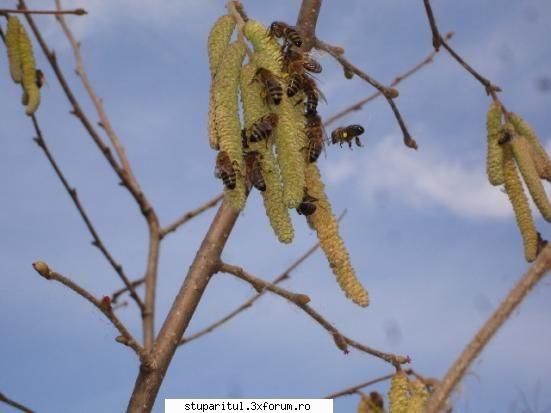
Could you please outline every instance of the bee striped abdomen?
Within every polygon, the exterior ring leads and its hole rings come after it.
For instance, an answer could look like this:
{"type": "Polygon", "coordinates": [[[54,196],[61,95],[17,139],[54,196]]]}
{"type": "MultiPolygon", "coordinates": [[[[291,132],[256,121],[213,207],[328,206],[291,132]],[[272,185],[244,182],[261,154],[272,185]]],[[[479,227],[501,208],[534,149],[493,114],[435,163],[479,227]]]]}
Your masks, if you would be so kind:
{"type": "Polygon", "coordinates": [[[266,184],[262,172],[260,160],[260,153],[256,151],[252,151],[245,154],[246,175],[251,185],[252,185],[260,191],[266,191],[266,184]]]}
{"type": "Polygon", "coordinates": [[[222,179],[223,182],[226,188],[231,190],[235,189],[236,183],[236,173],[231,160],[228,154],[224,151],[220,151],[217,156],[216,163],[215,173],[215,177],[222,179]]]}
{"type": "Polygon", "coordinates": [[[291,97],[297,94],[302,88],[302,83],[303,83],[302,79],[303,75],[297,73],[293,73],[289,78],[289,82],[288,83],[286,92],[288,97],[291,97]]]}
{"type": "Polygon", "coordinates": [[[274,129],[277,124],[278,118],[277,114],[270,113],[270,114],[264,116],[255,122],[250,128],[250,132],[248,137],[248,141],[252,142],[256,142],[269,139],[272,135],[274,129]]]}
{"type": "Polygon", "coordinates": [[[296,209],[299,215],[302,215],[307,216],[311,215],[316,211],[317,207],[315,203],[319,200],[318,199],[314,197],[309,195],[306,193],[302,201],[296,209]]]}

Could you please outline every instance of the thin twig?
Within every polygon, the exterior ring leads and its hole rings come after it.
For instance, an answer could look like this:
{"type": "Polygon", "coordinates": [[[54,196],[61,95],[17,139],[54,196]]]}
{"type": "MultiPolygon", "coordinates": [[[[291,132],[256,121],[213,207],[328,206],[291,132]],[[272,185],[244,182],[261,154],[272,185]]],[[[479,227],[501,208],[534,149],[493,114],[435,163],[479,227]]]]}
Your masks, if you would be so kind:
{"type": "MultiPolygon", "coordinates": [[[[186,344],[199,338],[213,331],[217,328],[229,321],[242,312],[252,307],[255,301],[264,295],[264,291],[257,293],[250,298],[225,316],[215,322],[195,333],[187,337],[182,338],[179,344],[180,345],[186,344]]],[[[278,284],[290,278],[290,274],[316,251],[320,246],[319,242],[311,247],[278,276],[272,280],[272,284],[278,284]]],[[[339,223],[347,212],[345,209],[338,218],[339,223]]]]}
{"type": "Polygon", "coordinates": [[[396,374],[394,373],[388,374],[384,376],[361,383],[352,387],[350,387],[340,391],[332,393],[323,398],[329,399],[333,399],[345,396],[352,395],[356,393],[361,389],[390,379],[396,374]]]}
{"type": "Polygon", "coordinates": [[[47,145],[36,117],[34,114],[31,118],[36,135],[34,139],[38,146],[42,149],[60,181],[72,200],[79,214],[93,238],[92,245],[98,248],[115,271],[124,284],[129,293],[142,312],[144,309],[144,305],[141,299],[137,294],[124,271],[122,265],[116,261],[103,242],[83,206],[81,202],[76,189],[69,184],[47,145]]]}
{"type": "MultiPolygon", "coordinates": [[[[118,290],[117,290],[111,294],[111,301],[113,305],[116,304],[120,296],[130,290],[126,287],[124,287],[118,290]]],[[[141,278],[130,282],[130,285],[134,288],[138,287],[143,284],[144,284],[145,280],[144,276],[141,278]]]]}
{"type": "Polygon", "coordinates": [[[0,393],[0,402],[3,402],[10,406],[19,410],[26,413],[34,413],[34,411],[27,407],[15,401],[10,399],[7,397],[2,393],[0,393]]]}
{"type": "Polygon", "coordinates": [[[441,382],[436,388],[426,407],[426,413],[437,413],[442,409],[447,399],[472,363],[499,329],[520,304],[527,295],[551,268],[551,245],[547,245],[540,253],[537,259],[509,293],[489,319],[485,323],[465,348],[462,353],[450,368],[441,382]]]}
{"type": "Polygon", "coordinates": [[[384,86],[373,78],[348,61],[343,55],[344,54],[342,49],[328,44],[316,38],[314,46],[318,49],[328,52],[332,56],[341,64],[346,71],[354,73],[374,87],[384,96],[391,108],[402,132],[405,146],[414,149],[418,148],[417,144],[409,132],[403,119],[394,101],[399,93],[395,88],[384,86]]]}
{"type": "Polygon", "coordinates": [[[347,353],[346,344],[352,347],[381,359],[394,365],[409,363],[410,361],[409,357],[382,352],[360,343],[345,336],[328,321],[310,306],[307,304],[310,300],[308,296],[292,292],[265,281],[246,272],[240,267],[221,262],[220,271],[234,275],[250,284],[259,292],[267,290],[282,297],[291,302],[300,308],[331,334],[336,344],[343,352],[347,353]]]}
{"type": "Polygon", "coordinates": [[[54,10],[32,10],[10,9],[0,9],[0,15],[13,14],[22,14],[45,15],[75,15],[79,16],[88,15],[87,11],[81,8],[70,10],[60,10],[62,9],[54,10]]]}
{"type": "Polygon", "coordinates": [[[41,261],[33,263],[34,269],[43,277],[48,280],[53,280],[59,282],[67,287],[77,294],[81,296],[92,304],[106,316],[120,333],[122,337],[115,340],[133,349],[142,361],[147,358],[144,350],[134,338],[124,325],[113,312],[110,303],[109,298],[100,300],[96,298],[86,290],[71,280],[60,274],[51,270],[47,264],[41,261]]]}
{"type": "Polygon", "coordinates": [[[224,198],[224,194],[221,194],[210,200],[201,206],[193,210],[187,212],[178,219],[171,224],[164,228],[160,230],[161,238],[163,238],[170,233],[177,231],[180,227],[189,221],[202,213],[207,210],[214,207],[224,198]]]}
{"type": "MultiPolygon", "coordinates": [[[[365,104],[366,104],[382,95],[381,91],[378,91],[363,99],[362,99],[330,117],[324,121],[324,126],[326,127],[333,123],[337,120],[354,111],[361,110],[365,104]]],[[[405,72],[395,77],[389,87],[395,87],[402,81],[408,78],[426,66],[433,62],[437,52],[433,50],[430,54],[417,64],[405,72]]],[[[451,31],[450,33],[446,34],[446,39],[452,38],[453,34],[451,31]]]]}
{"type": "Polygon", "coordinates": [[[430,4],[430,0],[424,0],[424,3],[432,34],[432,43],[434,48],[437,53],[441,44],[440,35],[438,30],[433,12],[430,4]]]}

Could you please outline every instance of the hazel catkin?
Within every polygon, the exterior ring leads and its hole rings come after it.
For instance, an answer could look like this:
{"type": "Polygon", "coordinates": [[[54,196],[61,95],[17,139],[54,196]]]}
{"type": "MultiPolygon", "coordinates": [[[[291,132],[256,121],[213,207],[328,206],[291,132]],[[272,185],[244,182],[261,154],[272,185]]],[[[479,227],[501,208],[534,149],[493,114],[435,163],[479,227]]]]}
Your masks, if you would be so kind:
{"type": "Polygon", "coordinates": [[[425,384],[418,379],[411,381],[410,386],[411,397],[409,401],[408,406],[407,413],[423,413],[424,411],[425,405],[429,397],[429,393],[425,384]]]}
{"type": "Polygon", "coordinates": [[[243,167],[243,159],[241,141],[241,127],[238,109],[238,89],[241,66],[245,55],[246,47],[242,42],[234,42],[227,47],[221,60],[218,72],[213,81],[213,95],[215,106],[216,132],[219,138],[220,150],[226,152],[239,170],[236,175],[236,188],[231,190],[225,189],[226,198],[233,209],[239,211],[244,208],[246,197],[246,189],[241,171],[243,167]]]}
{"type": "Polygon", "coordinates": [[[31,42],[23,26],[20,26],[19,41],[19,46],[21,65],[22,77],[21,81],[26,97],[26,111],[27,115],[33,115],[36,111],[40,103],[40,91],[37,80],[37,74],[36,65],[31,42]]]}
{"type": "Polygon", "coordinates": [[[365,307],[369,305],[369,299],[368,294],[359,281],[351,264],[349,256],[343,241],[339,233],[338,223],[332,212],[331,206],[325,193],[324,185],[321,179],[318,167],[315,163],[309,163],[306,168],[306,183],[309,195],[317,199],[315,212],[307,217],[308,223],[316,230],[320,245],[325,254],[339,285],[347,297],[360,306],[365,307]]]}
{"type": "Polygon", "coordinates": [[[392,377],[391,384],[388,396],[389,400],[389,413],[408,413],[409,396],[408,381],[407,375],[403,371],[399,371],[392,377]]]}
{"type": "Polygon", "coordinates": [[[9,16],[8,19],[6,35],[6,44],[9,63],[11,78],[16,83],[21,83],[22,78],[22,74],[20,50],[20,46],[19,41],[21,29],[21,24],[16,16],[9,16]]]}
{"type": "Polygon", "coordinates": [[[504,183],[503,174],[503,149],[499,142],[502,133],[501,110],[500,103],[493,101],[488,109],[486,121],[487,135],[487,173],[489,181],[493,186],[501,185],[504,183]]]}

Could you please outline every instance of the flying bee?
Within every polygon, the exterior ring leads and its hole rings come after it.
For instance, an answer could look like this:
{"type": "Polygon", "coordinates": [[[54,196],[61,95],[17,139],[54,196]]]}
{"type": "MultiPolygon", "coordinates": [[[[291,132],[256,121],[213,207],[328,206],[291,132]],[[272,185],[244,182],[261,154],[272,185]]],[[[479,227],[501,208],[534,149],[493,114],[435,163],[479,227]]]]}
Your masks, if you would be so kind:
{"type": "Polygon", "coordinates": [[[331,140],[333,144],[339,143],[341,147],[344,142],[348,143],[349,147],[352,148],[352,141],[355,140],[357,146],[362,147],[361,140],[360,142],[359,136],[364,133],[364,128],[360,125],[355,124],[344,127],[340,127],[334,130],[331,134],[331,140]]]}
{"type": "Polygon", "coordinates": [[[302,90],[304,91],[306,97],[305,104],[305,109],[307,114],[316,113],[317,111],[317,107],[319,102],[319,98],[326,101],[325,97],[322,92],[318,89],[317,85],[314,79],[309,76],[303,76],[302,90]]]}
{"type": "Polygon", "coordinates": [[[270,114],[265,115],[252,124],[246,131],[242,132],[243,147],[248,149],[248,142],[257,142],[263,140],[268,141],[272,134],[274,129],[277,125],[279,119],[277,114],[273,113],[268,113],[270,114]]]}
{"type": "Polygon", "coordinates": [[[305,191],[304,197],[299,205],[296,209],[299,215],[303,215],[307,216],[311,215],[316,211],[317,207],[315,203],[319,200],[318,199],[310,195],[305,191]]]}
{"type": "Polygon", "coordinates": [[[265,99],[267,104],[271,104],[278,105],[281,101],[283,94],[283,90],[281,85],[278,79],[272,72],[267,69],[261,67],[257,69],[253,81],[259,81],[264,87],[265,99]]]}
{"type": "Polygon", "coordinates": [[[325,147],[325,142],[326,138],[325,133],[320,116],[316,113],[307,113],[306,118],[305,133],[308,139],[308,144],[306,148],[307,154],[307,159],[310,163],[314,162],[318,159],[321,152],[325,147]]]}
{"type": "Polygon", "coordinates": [[[260,160],[261,156],[259,152],[255,151],[245,152],[244,158],[246,173],[246,178],[248,182],[249,187],[252,185],[260,191],[266,191],[266,184],[262,173],[260,160]]]}
{"type": "Polygon", "coordinates": [[[279,22],[275,21],[270,25],[269,34],[270,36],[278,38],[283,38],[285,43],[290,43],[297,47],[301,47],[303,42],[301,37],[297,30],[294,27],[290,26],[283,22],[279,22]]]}
{"type": "Polygon", "coordinates": [[[221,179],[227,189],[233,190],[236,185],[236,174],[234,166],[236,162],[232,162],[228,154],[224,151],[219,151],[216,160],[215,177],[221,179]]]}

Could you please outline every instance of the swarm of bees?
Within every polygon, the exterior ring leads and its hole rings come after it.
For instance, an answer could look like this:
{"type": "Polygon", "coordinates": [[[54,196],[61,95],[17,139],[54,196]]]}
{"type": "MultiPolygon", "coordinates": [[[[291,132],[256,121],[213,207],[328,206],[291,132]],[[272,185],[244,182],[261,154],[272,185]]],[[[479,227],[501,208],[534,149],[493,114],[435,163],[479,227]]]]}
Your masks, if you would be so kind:
{"type": "Polygon", "coordinates": [[[209,38],[209,58],[212,77],[211,97],[209,112],[209,142],[217,152],[215,176],[223,181],[227,203],[238,212],[244,207],[249,192],[255,188],[260,192],[272,228],[281,242],[288,243],[293,239],[294,231],[289,211],[295,209],[298,214],[306,217],[308,224],[316,231],[322,247],[339,284],[349,298],[361,306],[368,306],[368,295],[357,279],[344,244],[338,232],[338,224],[326,195],[316,163],[326,144],[348,143],[351,148],[354,139],[358,146],[362,146],[358,136],[364,132],[362,126],[354,125],[334,130],[331,140],[327,137],[318,109],[319,100],[326,100],[318,87],[314,75],[322,72],[322,66],[311,55],[300,50],[303,40],[297,28],[276,20],[267,28],[255,21],[248,19],[242,28],[243,38],[230,42],[235,25],[229,15],[220,18],[212,28],[209,38]],[[243,65],[246,49],[244,38],[252,45],[254,52],[249,55],[249,62],[243,65]],[[243,126],[239,114],[239,95],[242,103],[243,126]]]}

